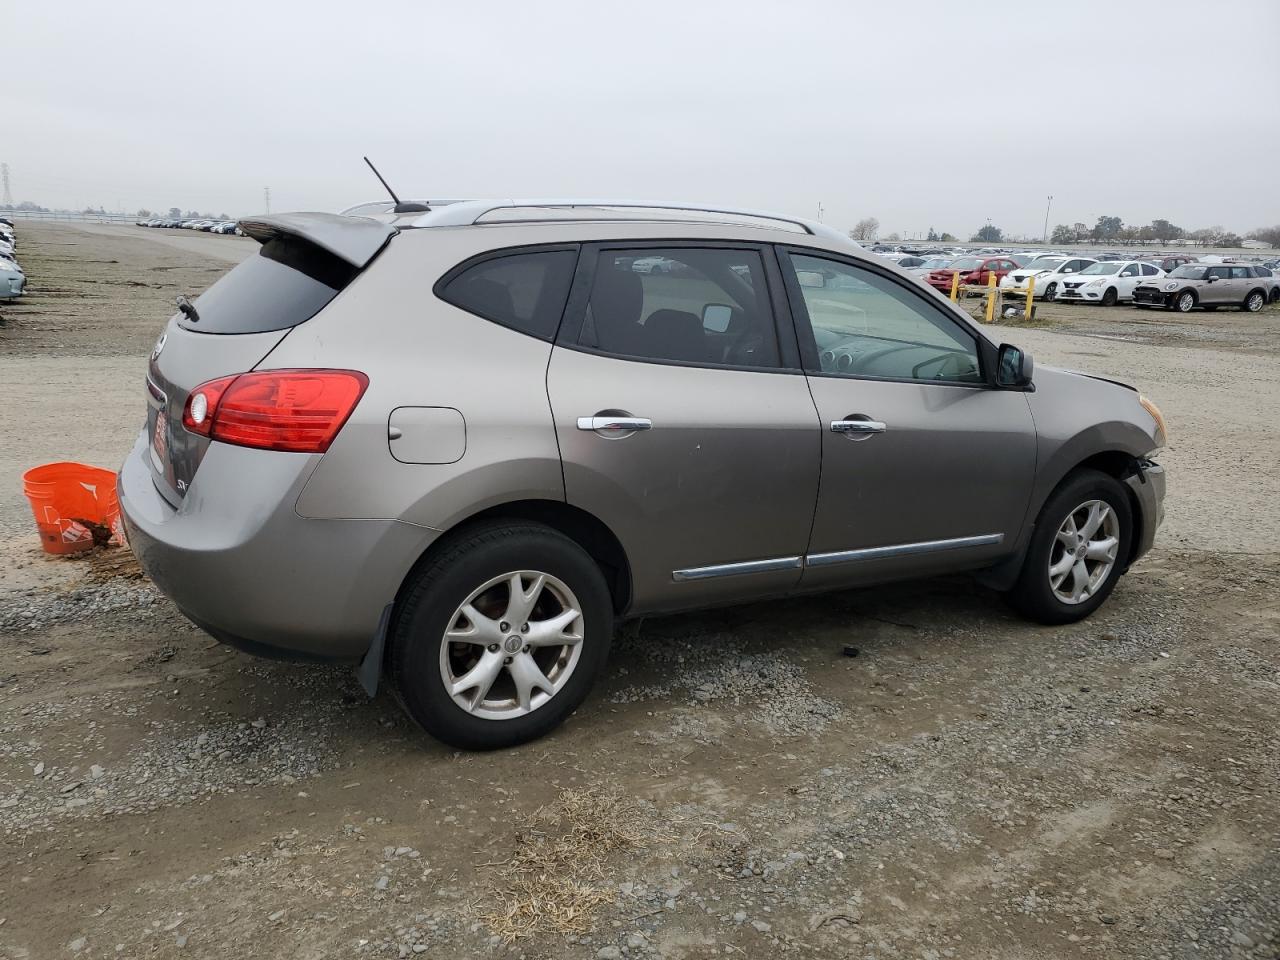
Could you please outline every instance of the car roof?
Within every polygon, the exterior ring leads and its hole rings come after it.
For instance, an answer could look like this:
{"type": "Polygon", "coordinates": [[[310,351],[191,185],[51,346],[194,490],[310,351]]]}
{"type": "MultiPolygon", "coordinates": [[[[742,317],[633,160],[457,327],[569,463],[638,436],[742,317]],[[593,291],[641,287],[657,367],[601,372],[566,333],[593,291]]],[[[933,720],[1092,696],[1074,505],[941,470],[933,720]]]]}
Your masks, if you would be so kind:
{"type": "MultiPolygon", "coordinates": [[[[393,209],[370,215],[372,219],[395,223],[398,228],[421,228],[526,224],[531,225],[571,222],[657,222],[675,224],[713,224],[723,228],[763,229],[817,237],[844,249],[862,250],[862,246],[842,232],[822,223],[788,215],[759,210],[700,203],[616,199],[558,198],[502,199],[423,201],[431,207],[430,211],[396,214],[393,209]]],[[[361,204],[351,210],[372,205],[361,204]]]]}

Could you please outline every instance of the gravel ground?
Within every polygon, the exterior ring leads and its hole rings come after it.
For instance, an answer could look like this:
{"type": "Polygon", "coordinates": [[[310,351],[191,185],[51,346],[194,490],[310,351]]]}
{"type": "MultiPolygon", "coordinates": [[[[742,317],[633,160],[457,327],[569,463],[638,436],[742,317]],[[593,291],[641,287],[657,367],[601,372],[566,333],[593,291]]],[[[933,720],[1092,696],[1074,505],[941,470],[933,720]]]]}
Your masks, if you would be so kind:
{"type": "Polygon", "coordinates": [[[140,364],[177,290],[198,291],[235,255],[221,237],[152,238],[157,231],[44,225],[23,231],[33,295],[0,321],[0,409],[19,410],[26,429],[0,434],[0,644],[0,957],[621,957],[1196,958],[1280,956],[1280,685],[1276,335],[1280,314],[1197,316],[1157,332],[1134,311],[1057,307],[1005,335],[1045,361],[1133,381],[1163,405],[1171,423],[1169,520],[1154,550],[1087,624],[1033,629],[968,580],[952,579],[645,621],[623,631],[601,688],[557,735],[514,752],[458,755],[416,733],[386,694],[367,701],[348,670],[258,661],[222,647],[184,621],[118,550],[75,561],[41,556],[14,488],[23,467],[61,457],[113,465],[129,445],[141,410],[140,364]],[[94,415],[86,418],[83,383],[92,383],[94,415]],[[93,292],[68,307],[61,291],[93,292]]]}

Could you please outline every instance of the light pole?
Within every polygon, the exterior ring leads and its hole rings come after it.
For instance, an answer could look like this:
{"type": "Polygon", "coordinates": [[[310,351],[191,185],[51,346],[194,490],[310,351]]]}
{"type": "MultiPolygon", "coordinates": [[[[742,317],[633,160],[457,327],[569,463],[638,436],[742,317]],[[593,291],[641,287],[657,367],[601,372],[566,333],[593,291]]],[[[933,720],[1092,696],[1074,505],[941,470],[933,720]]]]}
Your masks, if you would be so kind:
{"type": "Polygon", "coordinates": [[[1048,238],[1048,228],[1049,216],[1051,205],[1053,199],[1053,195],[1048,195],[1047,200],[1046,211],[1044,225],[1043,243],[1047,244],[1048,238]]]}

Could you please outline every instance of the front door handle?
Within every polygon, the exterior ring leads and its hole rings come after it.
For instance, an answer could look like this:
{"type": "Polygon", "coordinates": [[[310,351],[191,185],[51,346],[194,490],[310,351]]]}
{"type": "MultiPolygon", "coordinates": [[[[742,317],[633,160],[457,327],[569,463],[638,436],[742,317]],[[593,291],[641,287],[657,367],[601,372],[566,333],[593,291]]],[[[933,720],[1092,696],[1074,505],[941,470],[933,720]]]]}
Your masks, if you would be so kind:
{"type": "Polygon", "coordinates": [[[648,430],[652,429],[652,420],[645,418],[622,416],[606,416],[598,415],[591,417],[579,417],[576,424],[578,430],[589,431],[608,431],[616,433],[648,430]]]}
{"type": "Polygon", "coordinates": [[[871,435],[885,433],[888,426],[883,422],[862,418],[851,418],[847,419],[832,421],[830,427],[831,432],[844,434],[850,438],[856,440],[865,439],[871,435]]]}

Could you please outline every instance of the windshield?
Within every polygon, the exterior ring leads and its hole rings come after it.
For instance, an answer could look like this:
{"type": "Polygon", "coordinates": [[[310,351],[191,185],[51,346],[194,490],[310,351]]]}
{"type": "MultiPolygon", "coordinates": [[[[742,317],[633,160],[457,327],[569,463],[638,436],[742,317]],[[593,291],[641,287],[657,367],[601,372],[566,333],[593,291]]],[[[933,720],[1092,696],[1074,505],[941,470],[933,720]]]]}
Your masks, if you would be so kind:
{"type": "Polygon", "coordinates": [[[936,257],[926,260],[922,266],[929,269],[938,269],[946,267],[952,263],[952,258],[948,257],[936,257]]]}
{"type": "Polygon", "coordinates": [[[1121,262],[1100,262],[1092,265],[1081,271],[1079,275],[1109,275],[1117,273],[1123,265],[1121,262]]]}
{"type": "Polygon", "coordinates": [[[1199,280],[1204,279],[1207,269],[1206,267],[1193,265],[1180,265],[1169,274],[1170,278],[1189,279],[1194,279],[1199,280]]]}
{"type": "Polygon", "coordinates": [[[1066,258],[1060,257],[1047,257],[1043,256],[1037,258],[1026,265],[1027,269],[1051,269],[1065,262],[1066,258]]]}
{"type": "Polygon", "coordinates": [[[983,261],[979,258],[975,257],[962,257],[957,259],[949,264],[950,269],[967,271],[977,269],[983,261]]]}

